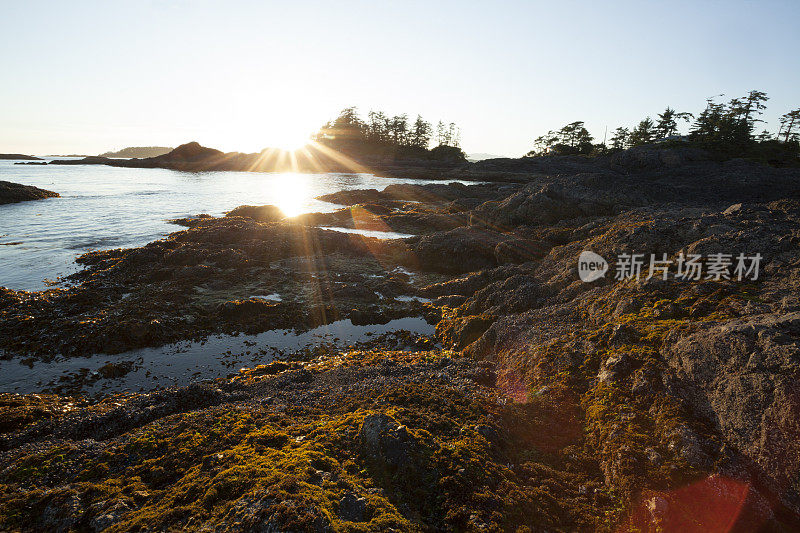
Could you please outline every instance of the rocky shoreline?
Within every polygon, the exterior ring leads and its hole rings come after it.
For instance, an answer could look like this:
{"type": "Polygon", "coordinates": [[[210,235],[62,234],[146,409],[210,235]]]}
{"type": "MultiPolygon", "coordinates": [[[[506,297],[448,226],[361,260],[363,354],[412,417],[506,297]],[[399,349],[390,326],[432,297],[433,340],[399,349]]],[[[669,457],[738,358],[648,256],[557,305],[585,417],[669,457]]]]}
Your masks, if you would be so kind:
{"type": "Polygon", "coordinates": [[[59,193],[31,186],[23,185],[5,181],[0,181],[0,205],[47,198],[60,197],[59,193]]]}
{"type": "Polygon", "coordinates": [[[532,161],[497,160],[472,164],[467,171],[477,184],[394,185],[382,190],[343,191],[320,199],[343,206],[336,211],[288,218],[272,206],[242,206],[221,217],[199,216],[180,221],[187,228],[141,248],[85,253],[68,287],[33,293],[0,288],[0,347],[6,360],[25,360],[34,367],[54,358],[110,354],[217,334],[251,334],[283,328],[301,331],[340,320],[369,325],[420,315],[436,327],[433,336],[379,336],[369,342],[281,356],[208,383],[99,398],[56,395],[0,395],[0,529],[95,530],[172,529],[353,530],[680,530],[687,515],[704,530],[731,523],[739,529],[793,530],[800,527],[800,391],[796,378],[800,365],[800,173],[740,161],[712,162],[701,151],[633,149],[608,159],[542,158],[532,161]],[[715,277],[687,280],[671,275],[615,280],[613,268],[600,280],[587,284],[578,279],[578,256],[587,249],[609,260],[627,252],[676,259],[681,254],[719,254],[762,256],[757,278],[715,277]],[[412,233],[403,239],[376,239],[325,227],[412,233]]]}

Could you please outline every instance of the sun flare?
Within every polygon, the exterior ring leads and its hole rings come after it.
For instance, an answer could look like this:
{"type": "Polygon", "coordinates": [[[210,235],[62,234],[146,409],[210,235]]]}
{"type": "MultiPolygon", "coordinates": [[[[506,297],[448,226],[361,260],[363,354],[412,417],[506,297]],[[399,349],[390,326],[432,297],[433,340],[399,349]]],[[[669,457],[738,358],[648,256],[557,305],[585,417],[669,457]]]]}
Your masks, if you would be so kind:
{"type": "Polygon", "coordinates": [[[276,148],[284,151],[293,152],[301,149],[309,143],[309,136],[300,134],[301,135],[290,135],[282,136],[272,144],[271,148],[276,148]]]}
{"type": "Polygon", "coordinates": [[[310,199],[311,194],[305,175],[294,173],[286,173],[281,175],[281,179],[277,180],[271,184],[269,195],[269,203],[275,205],[281,209],[284,214],[290,217],[303,213],[310,199]]]}

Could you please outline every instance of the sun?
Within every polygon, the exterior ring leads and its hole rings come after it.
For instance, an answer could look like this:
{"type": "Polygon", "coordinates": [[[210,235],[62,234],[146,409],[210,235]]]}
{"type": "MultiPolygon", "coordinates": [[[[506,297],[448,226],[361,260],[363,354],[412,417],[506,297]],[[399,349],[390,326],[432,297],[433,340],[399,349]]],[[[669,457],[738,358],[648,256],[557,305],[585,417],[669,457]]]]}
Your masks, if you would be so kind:
{"type": "Polygon", "coordinates": [[[285,124],[280,127],[275,127],[269,131],[263,139],[267,147],[291,152],[299,150],[311,142],[311,133],[298,125],[287,125],[285,124]]]}
{"type": "Polygon", "coordinates": [[[310,141],[309,135],[296,134],[282,134],[277,137],[275,141],[271,143],[271,148],[276,148],[285,151],[294,152],[306,146],[310,141]]]}
{"type": "Polygon", "coordinates": [[[282,173],[277,175],[271,180],[268,192],[269,202],[279,207],[285,215],[291,217],[302,213],[307,209],[308,203],[312,200],[312,196],[308,181],[308,175],[297,173],[282,173]]]}

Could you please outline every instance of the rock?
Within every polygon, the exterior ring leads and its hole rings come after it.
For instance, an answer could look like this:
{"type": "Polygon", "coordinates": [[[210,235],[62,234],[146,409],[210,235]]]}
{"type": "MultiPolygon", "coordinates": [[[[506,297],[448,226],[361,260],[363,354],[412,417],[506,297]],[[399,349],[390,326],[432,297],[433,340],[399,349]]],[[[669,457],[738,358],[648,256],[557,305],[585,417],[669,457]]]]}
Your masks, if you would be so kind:
{"type": "Polygon", "coordinates": [[[353,522],[359,522],[364,521],[365,514],[367,507],[367,498],[359,497],[352,493],[347,493],[339,502],[338,514],[342,519],[353,522]]]}
{"type": "Polygon", "coordinates": [[[623,203],[630,205],[637,201],[625,198],[621,194],[608,192],[587,187],[578,187],[570,188],[554,183],[532,183],[520,191],[501,201],[488,201],[470,212],[470,225],[504,229],[522,225],[536,226],[553,224],[561,220],[572,219],[588,215],[600,215],[613,213],[616,205],[623,203]]]}
{"type": "Polygon", "coordinates": [[[0,181],[0,204],[6,204],[47,198],[60,197],[60,195],[52,191],[41,189],[36,187],[18,184],[6,181],[0,181]]]}
{"type": "Polygon", "coordinates": [[[99,374],[104,378],[109,379],[113,379],[123,377],[133,369],[134,363],[131,361],[123,361],[116,363],[110,362],[106,364],[98,369],[99,374]]]}
{"type": "Polygon", "coordinates": [[[214,218],[210,215],[205,213],[200,214],[188,217],[173,219],[168,222],[187,227],[192,227],[206,220],[214,218]]]}
{"type": "Polygon", "coordinates": [[[494,251],[499,242],[503,240],[502,235],[473,228],[458,228],[453,230],[424,236],[411,243],[411,249],[413,253],[413,259],[423,270],[448,273],[460,273],[474,271],[495,266],[497,261],[494,251]]]}
{"type": "Polygon", "coordinates": [[[445,347],[459,351],[462,350],[480,338],[494,322],[494,318],[490,316],[479,315],[473,316],[454,318],[444,318],[436,325],[436,335],[445,347]]]}
{"type": "Polygon", "coordinates": [[[631,298],[627,298],[618,302],[615,308],[613,315],[616,318],[620,317],[626,314],[638,312],[642,307],[642,303],[635,299],[631,298]]]}
{"type": "Polygon", "coordinates": [[[0,154],[0,160],[16,160],[35,161],[39,161],[42,159],[37,157],[21,154],[0,154]]]}
{"type": "Polygon", "coordinates": [[[682,317],[687,314],[685,308],[674,302],[666,302],[654,307],[653,314],[656,318],[663,319],[673,319],[682,317]]]}
{"type": "MultiPolygon", "coordinates": [[[[257,376],[262,375],[274,375],[289,369],[293,367],[291,364],[281,361],[274,361],[264,365],[257,365],[254,369],[249,370],[248,374],[257,376]]],[[[266,401],[265,397],[264,401],[266,401]]]]}
{"type": "Polygon", "coordinates": [[[690,162],[709,160],[708,154],[701,150],[690,148],[671,148],[667,149],[650,146],[641,146],[619,152],[611,157],[611,168],[625,172],[637,172],[660,169],[664,167],[673,168],[678,167],[690,162]]]}
{"type": "Polygon", "coordinates": [[[398,468],[411,460],[411,456],[416,446],[415,439],[408,431],[406,427],[400,425],[397,421],[385,414],[373,414],[364,417],[360,433],[360,437],[365,453],[374,460],[391,468],[398,468]]]}
{"type": "Polygon", "coordinates": [[[498,264],[513,263],[521,263],[540,259],[545,256],[551,247],[546,243],[542,241],[534,241],[520,238],[516,238],[500,242],[496,245],[494,253],[498,264]]]}
{"type": "Polygon", "coordinates": [[[637,341],[640,337],[638,331],[634,328],[627,324],[616,324],[614,327],[609,338],[609,344],[613,346],[620,346],[626,344],[631,344],[637,341]]]}
{"type": "Polygon", "coordinates": [[[462,295],[444,295],[446,296],[441,296],[435,299],[434,304],[439,307],[444,307],[444,306],[453,308],[458,307],[464,303],[467,299],[467,297],[462,295]]]}
{"type": "Polygon", "coordinates": [[[275,222],[283,219],[287,216],[278,207],[271,205],[256,206],[244,205],[236,208],[226,214],[226,217],[241,217],[250,218],[259,222],[275,222]]]}
{"type": "MultiPolygon", "coordinates": [[[[791,436],[800,430],[800,389],[794,376],[800,351],[800,311],[781,315],[759,315],[710,326],[675,341],[666,352],[666,361],[681,380],[682,386],[678,392],[694,411],[718,422],[722,433],[729,442],[762,468],[771,477],[790,490],[800,490],[800,481],[790,474],[800,467],[800,444],[791,436]]],[[[685,453],[696,459],[695,438],[676,436],[689,444],[685,453]]]]}
{"type": "Polygon", "coordinates": [[[91,520],[90,525],[93,531],[98,532],[104,531],[120,521],[122,515],[131,510],[125,503],[119,502],[101,514],[95,517],[91,520]]]}
{"type": "Polygon", "coordinates": [[[601,383],[605,383],[609,384],[625,377],[630,370],[633,363],[630,357],[624,353],[617,353],[608,358],[598,374],[598,379],[601,383]]]}
{"type": "Polygon", "coordinates": [[[742,210],[742,203],[737,203],[732,205],[726,209],[721,213],[724,215],[734,215],[738,213],[742,210]]]}
{"type": "Polygon", "coordinates": [[[317,200],[342,205],[371,204],[378,204],[392,199],[388,196],[374,189],[350,190],[340,191],[335,193],[323,195],[316,198],[317,200]]]}
{"type": "Polygon", "coordinates": [[[282,307],[280,303],[276,302],[271,302],[258,298],[251,298],[244,300],[229,301],[219,305],[217,310],[220,315],[228,319],[241,320],[248,320],[261,315],[273,315],[282,307]]]}

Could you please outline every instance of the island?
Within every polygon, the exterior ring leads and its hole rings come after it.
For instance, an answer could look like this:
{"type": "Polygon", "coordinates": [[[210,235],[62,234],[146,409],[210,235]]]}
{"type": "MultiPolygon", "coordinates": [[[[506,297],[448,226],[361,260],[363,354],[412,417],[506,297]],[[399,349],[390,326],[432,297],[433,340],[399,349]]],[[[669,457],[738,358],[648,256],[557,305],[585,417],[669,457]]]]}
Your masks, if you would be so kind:
{"type": "Polygon", "coordinates": [[[40,160],[42,159],[34,156],[19,154],[0,154],[0,160],[20,160],[33,161],[40,160]]]}
{"type": "Polygon", "coordinates": [[[147,146],[149,147],[129,147],[116,151],[111,151],[103,153],[98,157],[117,158],[147,158],[160,156],[170,152],[174,149],[171,147],[147,146]]]}

